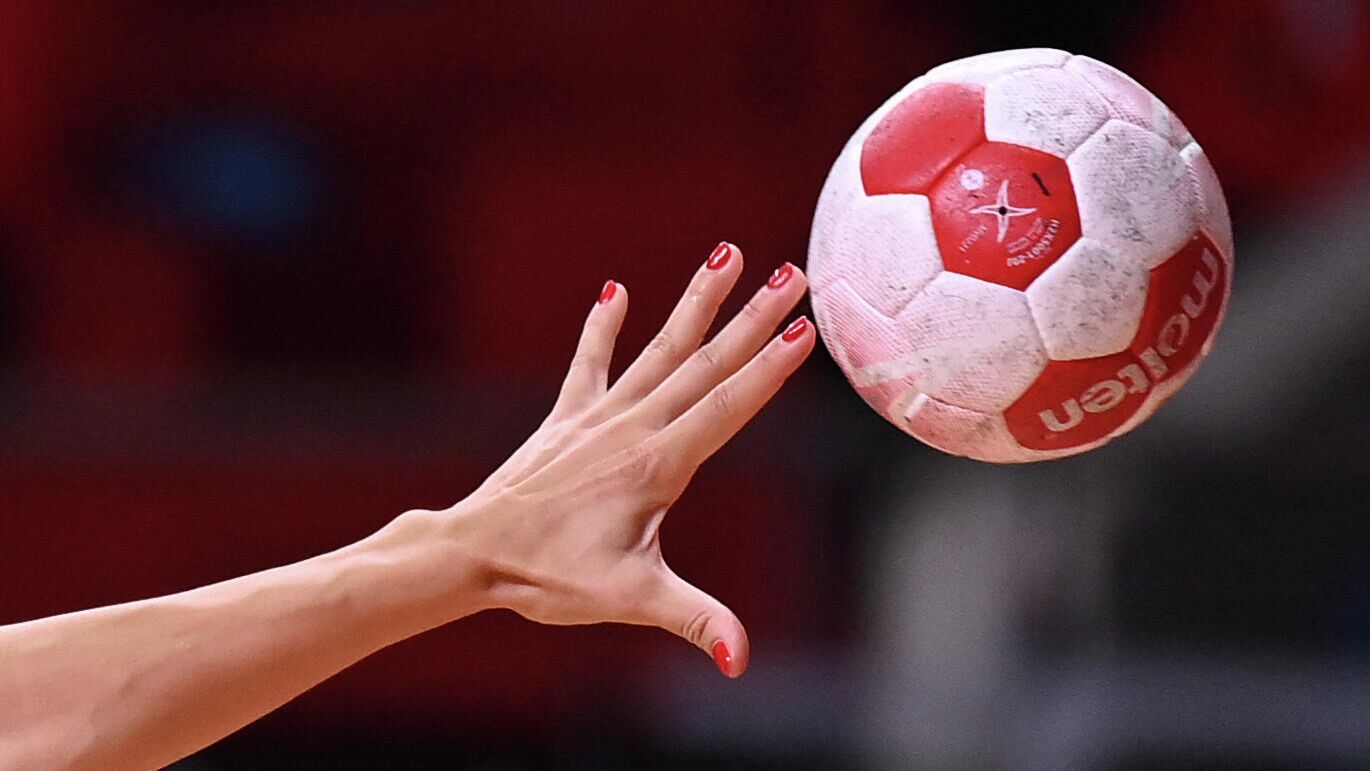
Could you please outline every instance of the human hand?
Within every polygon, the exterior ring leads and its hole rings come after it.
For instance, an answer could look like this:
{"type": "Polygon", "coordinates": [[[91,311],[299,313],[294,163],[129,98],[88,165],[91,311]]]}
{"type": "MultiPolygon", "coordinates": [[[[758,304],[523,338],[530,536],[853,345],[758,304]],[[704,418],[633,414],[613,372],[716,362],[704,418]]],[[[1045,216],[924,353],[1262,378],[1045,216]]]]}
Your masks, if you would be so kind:
{"type": "Polygon", "coordinates": [[[170,595],[0,627],[0,673],[1,767],[148,768],[164,766],[248,723],[365,656],[415,634],[485,608],[507,607],[534,621],[556,624],[618,622],[662,627],[712,654],[724,674],[737,678],[748,666],[749,648],[742,624],[724,605],[673,573],[662,558],[658,532],[663,517],[699,467],[764,405],[813,348],[815,334],[807,319],[798,319],[770,341],[771,333],[806,290],[803,273],[787,263],[709,343],[699,345],[723,300],[741,273],[742,254],[724,243],[698,271],[659,335],[610,388],[607,381],[612,347],[627,310],[627,290],[610,281],[588,316],[574,360],[551,414],[526,443],[473,494],[448,510],[406,512],[366,539],[309,559],[170,595]]]}
{"type": "Polygon", "coordinates": [[[585,322],[582,337],[554,408],[535,434],[472,495],[446,512],[413,512],[434,517],[436,527],[482,568],[487,607],[507,607],[534,621],[552,624],[623,623],[656,626],[680,636],[712,655],[724,674],[737,678],[748,666],[749,646],[743,625],[725,605],[676,575],[662,558],[658,529],[669,506],[680,496],[698,467],[759,411],[814,348],[812,323],[801,316],[773,338],[773,331],[803,295],[807,285],[803,272],[786,262],[739,313],[706,344],[700,345],[719,307],[741,274],[743,258],[737,247],[724,243],[702,264],[662,329],[631,366],[610,387],[608,373],[613,345],[628,308],[626,287],[609,281],[585,322]]]}

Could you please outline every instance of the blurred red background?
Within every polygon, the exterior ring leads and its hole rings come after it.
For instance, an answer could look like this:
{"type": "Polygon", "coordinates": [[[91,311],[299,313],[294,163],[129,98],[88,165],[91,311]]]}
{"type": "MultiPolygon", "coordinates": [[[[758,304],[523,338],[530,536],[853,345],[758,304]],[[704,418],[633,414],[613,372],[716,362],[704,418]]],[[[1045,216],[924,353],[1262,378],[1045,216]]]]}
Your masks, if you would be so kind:
{"type": "MultiPolygon", "coordinates": [[[[1049,22],[1006,2],[961,9],[930,3],[233,3],[6,0],[0,8],[0,452],[0,623],[169,592],[308,556],[363,536],[406,508],[444,506],[461,497],[538,423],[568,359],[581,319],[606,277],[626,284],[633,302],[619,357],[648,340],[686,278],[720,238],[742,245],[754,284],[784,259],[802,264],[812,207],[828,166],[859,121],[908,79],[943,60],[1010,45],[1054,45],[1101,57],[1131,72],[1180,113],[1219,169],[1240,227],[1302,198],[1334,195],[1340,172],[1363,154],[1370,121],[1370,18],[1323,3],[1319,15],[1278,2],[1064,3],[1049,22]]],[[[839,650],[850,641],[856,577],[846,508],[860,503],[859,485],[823,455],[884,428],[835,422],[860,410],[821,352],[795,383],[693,487],[669,520],[666,550],[681,572],[725,599],[749,625],[760,669],[776,650],[839,650]]],[[[547,630],[496,613],[404,643],[361,664],[250,729],[257,741],[281,741],[300,729],[557,737],[573,726],[633,720],[633,695],[680,647],[661,633],[613,628],[547,630]]],[[[679,671],[705,677],[707,661],[689,658],[679,671]]]]}

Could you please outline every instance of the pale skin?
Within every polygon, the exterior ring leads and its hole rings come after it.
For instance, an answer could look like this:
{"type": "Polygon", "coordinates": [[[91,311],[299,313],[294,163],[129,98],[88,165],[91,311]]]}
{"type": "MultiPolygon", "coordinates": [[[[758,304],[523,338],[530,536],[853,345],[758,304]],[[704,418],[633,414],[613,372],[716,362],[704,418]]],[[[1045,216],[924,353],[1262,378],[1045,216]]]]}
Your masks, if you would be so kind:
{"type": "Polygon", "coordinates": [[[740,275],[743,256],[735,246],[722,245],[698,271],[659,334],[610,387],[609,368],[614,342],[627,311],[627,289],[611,282],[588,316],[572,364],[550,415],[520,449],[474,492],[449,509],[406,511],[366,539],[314,558],[181,593],[0,627],[0,769],[146,769],[167,765],[233,732],[353,663],[390,644],[485,609],[504,608],[548,624],[622,623],[660,627],[701,648],[732,678],[743,674],[751,653],[743,625],[726,606],[670,571],[660,551],[657,528],[700,464],[722,446],[771,398],[814,347],[813,327],[803,318],[774,334],[806,289],[805,276],[794,266],[783,266],[711,340],[702,343],[718,309],[740,275]]]}

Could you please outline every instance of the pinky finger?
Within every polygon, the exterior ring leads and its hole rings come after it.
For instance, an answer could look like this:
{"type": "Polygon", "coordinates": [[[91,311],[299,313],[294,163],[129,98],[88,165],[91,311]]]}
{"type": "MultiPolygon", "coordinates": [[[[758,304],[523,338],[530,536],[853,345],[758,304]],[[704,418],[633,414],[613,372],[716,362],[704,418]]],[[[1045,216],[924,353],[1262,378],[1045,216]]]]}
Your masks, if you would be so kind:
{"type": "Polygon", "coordinates": [[[563,416],[583,409],[606,391],[608,374],[616,339],[627,312],[627,288],[612,280],[606,282],[597,301],[586,319],[577,348],[552,413],[554,417],[563,416]]]}
{"type": "Polygon", "coordinates": [[[703,398],[663,429],[660,439],[670,453],[688,460],[694,466],[701,464],[735,435],[778,391],[785,381],[799,366],[813,349],[815,342],[815,331],[807,318],[800,316],[736,373],[716,386],[703,398]]]}

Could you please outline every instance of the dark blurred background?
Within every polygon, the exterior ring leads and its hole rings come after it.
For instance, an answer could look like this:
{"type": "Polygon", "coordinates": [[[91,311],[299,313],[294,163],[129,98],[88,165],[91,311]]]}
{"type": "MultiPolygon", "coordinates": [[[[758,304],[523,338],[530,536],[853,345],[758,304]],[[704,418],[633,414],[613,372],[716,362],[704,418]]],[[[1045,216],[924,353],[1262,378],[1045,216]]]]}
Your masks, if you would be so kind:
{"type": "Polygon", "coordinates": [[[1132,435],[1084,457],[1027,467],[997,467],[946,457],[906,437],[864,407],[821,350],[759,419],[702,472],[666,524],[665,551],[678,570],[731,605],[750,628],[754,663],[742,681],[723,681],[703,655],[661,632],[627,627],[545,628],[492,612],[406,642],[368,659],[177,769],[939,769],[1370,768],[1370,416],[1358,408],[1370,365],[1370,6],[1353,0],[741,3],[144,2],[0,0],[0,623],[162,594],[303,558],[363,537],[406,508],[446,506],[464,495],[533,429],[552,400],[584,314],[609,276],[634,294],[620,357],[647,341],[688,276],[720,238],[742,245],[754,285],[784,259],[803,264],[812,209],[829,164],[856,125],[904,82],[941,61],[1003,47],[1052,46],[1099,57],[1131,73],[1176,109],[1212,158],[1231,200],[1239,250],[1233,309],[1210,362],[1167,409],[1132,435]]]}

